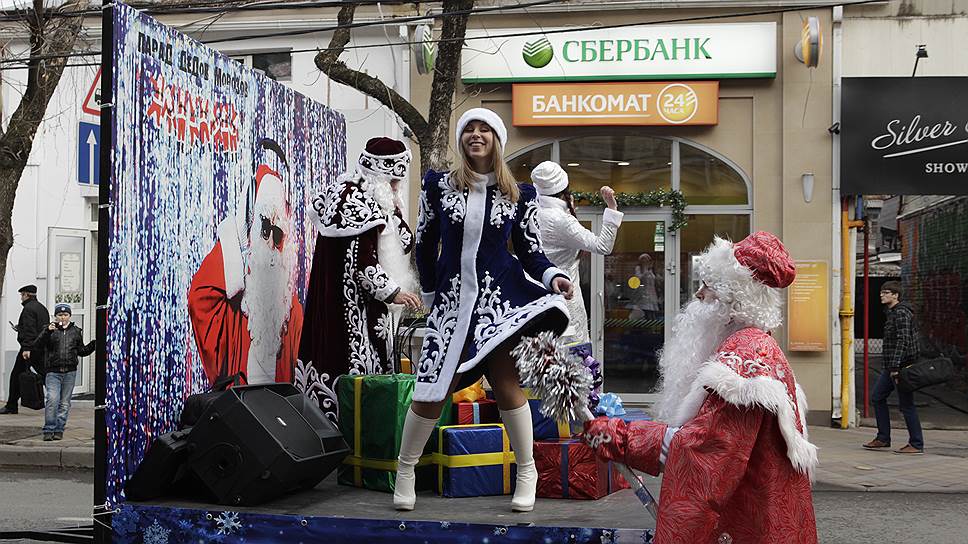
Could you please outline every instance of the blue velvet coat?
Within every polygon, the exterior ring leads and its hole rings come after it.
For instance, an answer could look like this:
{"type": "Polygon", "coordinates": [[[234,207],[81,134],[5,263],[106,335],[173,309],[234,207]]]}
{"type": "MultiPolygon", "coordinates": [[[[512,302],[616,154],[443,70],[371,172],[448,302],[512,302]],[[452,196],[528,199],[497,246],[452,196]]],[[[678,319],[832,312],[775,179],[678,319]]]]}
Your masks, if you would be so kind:
{"type": "Polygon", "coordinates": [[[559,335],[567,325],[569,315],[563,296],[551,292],[551,282],[555,276],[568,276],[548,260],[542,250],[537,221],[538,204],[533,186],[519,183],[520,199],[514,204],[497,189],[493,175],[483,177],[468,190],[457,191],[446,174],[430,170],[424,177],[420,196],[416,246],[416,257],[424,305],[431,308],[420,356],[414,401],[439,401],[445,397],[455,373],[464,373],[475,367],[497,346],[540,318],[553,317],[550,321],[559,335]],[[508,250],[509,239],[514,247],[514,256],[508,250]]]}

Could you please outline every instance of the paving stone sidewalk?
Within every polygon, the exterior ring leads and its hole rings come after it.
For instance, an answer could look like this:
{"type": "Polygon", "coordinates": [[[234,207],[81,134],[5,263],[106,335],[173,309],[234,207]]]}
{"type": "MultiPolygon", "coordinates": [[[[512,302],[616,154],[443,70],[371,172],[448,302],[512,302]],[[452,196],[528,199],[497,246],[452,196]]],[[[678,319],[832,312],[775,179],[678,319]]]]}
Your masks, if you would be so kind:
{"type": "MultiPolygon", "coordinates": [[[[968,431],[946,430],[924,430],[925,453],[921,455],[901,455],[888,451],[867,451],[860,446],[873,438],[877,430],[869,428],[856,428],[844,430],[824,427],[809,427],[810,440],[819,447],[820,465],[816,474],[816,488],[821,489],[835,489],[896,492],[968,493],[968,431]]],[[[905,429],[892,430],[892,450],[906,445],[907,434],[905,429]]]]}
{"type": "Polygon", "coordinates": [[[44,411],[21,407],[17,415],[0,415],[0,466],[24,466],[81,469],[94,469],[94,401],[80,401],[74,400],[72,405],[63,439],[59,441],[43,441],[42,430],[44,423],[44,411]]]}
{"type": "MultiPolygon", "coordinates": [[[[820,449],[820,465],[816,474],[816,488],[873,491],[968,493],[968,431],[952,430],[925,430],[926,454],[916,456],[896,455],[889,451],[867,451],[860,446],[874,437],[874,429],[858,428],[843,430],[825,427],[809,427],[810,438],[820,449]]],[[[92,401],[74,401],[63,441],[47,442],[42,441],[43,412],[23,408],[19,415],[0,415],[0,466],[24,466],[91,469],[94,465],[94,410],[92,401]]],[[[895,447],[903,446],[906,441],[906,430],[894,430],[895,447]]]]}

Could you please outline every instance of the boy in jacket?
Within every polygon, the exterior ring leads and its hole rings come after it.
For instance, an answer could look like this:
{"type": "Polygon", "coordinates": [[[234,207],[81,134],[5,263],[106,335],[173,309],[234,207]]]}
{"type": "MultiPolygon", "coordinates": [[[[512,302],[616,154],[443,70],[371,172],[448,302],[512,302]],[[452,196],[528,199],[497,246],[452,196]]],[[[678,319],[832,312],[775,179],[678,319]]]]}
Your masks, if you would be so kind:
{"type": "Polygon", "coordinates": [[[44,347],[46,356],[44,365],[46,373],[45,424],[43,428],[43,441],[61,440],[71,405],[71,397],[75,382],[79,357],[90,355],[95,349],[95,341],[83,344],[83,331],[71,321],[72,310],[68,304],[56,304],[55,309],[55,321],[50,323],[38,336],[35,345],[44,347]]]}

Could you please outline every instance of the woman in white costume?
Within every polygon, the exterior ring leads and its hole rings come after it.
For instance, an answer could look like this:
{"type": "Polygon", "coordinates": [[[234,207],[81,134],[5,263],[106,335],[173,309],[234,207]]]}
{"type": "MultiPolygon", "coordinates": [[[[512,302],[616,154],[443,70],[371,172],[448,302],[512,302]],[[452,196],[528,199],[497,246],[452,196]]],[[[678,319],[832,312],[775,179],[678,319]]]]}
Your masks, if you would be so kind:
{"type": "Polygon", "coordinates": [[[476,107],[460,117],[456,132],[459,157],[457,168],[447,174],[429,170],[422,181],[416,243],[416,259],[423,303],[431,308],[419,361],[413,401],[403,427],[393,503],[398,510],[413,510],[416,498],[414,468],[445,404],[456,389],[473,383],[486,373],[516,458],[517,472],[512,511],[532,511],[538,474],[534,464],[531,410],[521,389],[516,365],[510,353],[523,336],[549,330],[559,335],[568,327],[567,299],[572,297],[572,283],[563,271],[553,266],[542,251],[537,221],[538,205],[534,187],[516,183],[502,157],[507,134],[503,121],[492,111],[476,107]],[[514,256],[508,251],[508,241],[514,246],[514,256]]]}
{"type": "MultiPolygon", "coordinates": [[[[581,225],[576,216],[567,173],[556,162],[546,161],[536,166],[530,176],[538,194],[539,210],[538,215],[543,249],[548,258],[568,275],[574,285],[579,286],[579,259],[581,251],[606,255],[612,252],[616,236],[624,214],[618,211],[613,189],[604,185],[599,191],[607,206],[604,211],[602,228],[597,236],[581,225]]],[[[571,324],[564,334],[579,342],[589,342],[588,321],[584,302],[580,288],[576,288],[574,297],[567,302],[571,324]]]]}

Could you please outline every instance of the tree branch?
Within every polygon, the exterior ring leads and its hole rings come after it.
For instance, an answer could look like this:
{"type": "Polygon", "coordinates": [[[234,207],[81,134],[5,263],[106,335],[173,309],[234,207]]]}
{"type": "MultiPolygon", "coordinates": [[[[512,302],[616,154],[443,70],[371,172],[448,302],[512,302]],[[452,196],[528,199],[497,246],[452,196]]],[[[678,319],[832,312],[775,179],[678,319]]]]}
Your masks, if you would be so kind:
{"type": "Polygon", "coordinates": [[[328,48],[318,54],[315,59],[316,66],[333,80],[358,90],[376,99],[391,109],[407,124],[419,143],[421,173],[430,168],[441,170],[448,167],[447,155],[450,121],[457,78],[460,70],[460,57],[469,13],[474,4],[474,0],[443,0],[442,5],[443,20],[441,37],[443,41],[438,46],[437,64],[434,71],[428,117],[424,118],[420,111],[379,79],[348,67],[339,58],[350,39],[350,29],[344,27],[352,23],[356,7],[356,3],[348,3],[341,8],[338,17],[339,29],[335,31],[328,48]]]}
{"type": "MultiPolygon", "coordinates": [[[[328,48],[317,54],[314,60],[317,67],[332,80],[358,90],[376,99],[396,113],[408,125],[419,141],[423,141],[428,129],[427,121],[413,105],[379,79],[349,67],[338,59],[350,39],[351,30],[347,28],[339,28],[334,33],[328,48]]],[[[338,25],[344,26],[352,23],[357,4],[353,2],[347,2],[341,9],[338,15],[338,25]]]]}

